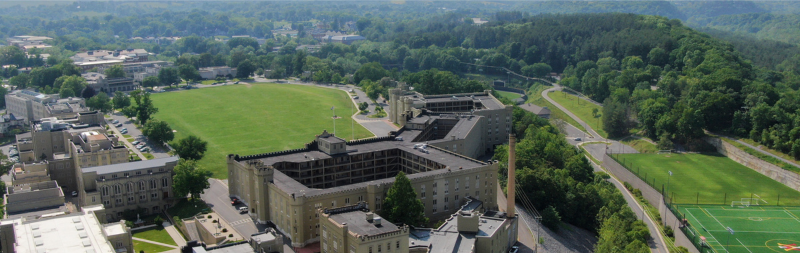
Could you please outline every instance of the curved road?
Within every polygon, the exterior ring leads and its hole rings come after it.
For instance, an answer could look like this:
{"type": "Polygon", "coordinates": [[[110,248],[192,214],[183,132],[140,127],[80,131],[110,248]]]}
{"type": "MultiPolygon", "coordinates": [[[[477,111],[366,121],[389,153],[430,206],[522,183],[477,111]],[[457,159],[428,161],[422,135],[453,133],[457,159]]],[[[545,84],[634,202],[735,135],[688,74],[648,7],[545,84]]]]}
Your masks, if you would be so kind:
{"type": "MultiPolygon", "coordinates": [[[[670,253],[666,246],[664,239],[657,229],[658,227],[656,222],[650,217],[646,215],[642,215],[644,210],[631,194],[631,193],[626,190],[620,181],[616,179],[613,175],[609,173],[612,177],[612,182],[623,194],[629,207],[637,214],[639,219],[645,222],[650,232],[652,238],[658,238],[658,240],[653,239],[652,244],[648,243],[652,252],[670,253]]],[[[628,148],[631,148],[616,141],[612,140],[604,139],[587,124],[578,117],[561,105],[549,97],[547,93],[557,90],[561,90],[562,86],[552,83],[554,87],[542,91],[542,96],[548,101],[564,112],[581,125],[594,137],[590,137],[584,142],[595,141],[607,141],[612,143],[612,145],[616,144],[622,149],[621,152],[629,151],[628,148]]],[[[590,145],[596,147],[592,150],[588,150],[591,148],[587,147],[586,148],[589,154],[593,156],[598,160],[602,160],[602,157],[596,157],[595,154],[602,154],[606,152],[606,148],[605,145],[590,145]]],[[[605,171],[601,166],[592,163],[595,169],[605,171]]]]}

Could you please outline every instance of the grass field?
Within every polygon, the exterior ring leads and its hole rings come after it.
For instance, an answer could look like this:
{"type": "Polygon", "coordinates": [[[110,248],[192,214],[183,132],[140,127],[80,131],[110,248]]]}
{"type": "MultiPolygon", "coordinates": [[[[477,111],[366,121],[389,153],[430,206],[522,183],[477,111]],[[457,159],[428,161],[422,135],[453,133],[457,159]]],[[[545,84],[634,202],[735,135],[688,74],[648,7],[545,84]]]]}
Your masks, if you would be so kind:
{"type": "Polygon", "coordinates": [[[522,95],[518,93],[503,91],[498,91],[500,90],[496,91],[503,97],[508,98],[508,99],[513,101],[513,100],[521,97],[522,95]]]}
{"type": "Polygon", "coordinates": [[[139,252],[152,253],[163,252],[173,250],[173,248],[171,248],[159,245],[144,242],[135,240],[133,240],[134,252],[139,252]]]}
{"type": "Polygon", "coordinates": [[[688,219],[691,238],[705,237],[708,246],[702,248],[702,252],[731,252],[735,253],[786,252],[793,252],[800,249],[800,233],[797,229],[800,224],[800,208],[792,208],[769,206],[731,207],[730,205],[710,206],[687,205],[677,207],[682,216],[688,219]],[[733,229],[733,235],[726,229],[733,229]]]}
{"type": "Polygon", "coordinates": [[[585,132],[585,128],[576,121],[570,117],[565,113],[541,96],[542,91],[551,87],[539,84],[535,84],[530,87],[528,94],[529,96],[527,102],[538,106],[547,107],[551,112],[551,119],[561,119],[572,125],[578,129],[585,132]]]}
{"type": "Polygon", "coordinates": [[[644,140],[629,137],[619,141],[622,143],[626,145],[630,146],[636,150],[641,153],[656,153],[659,151],[657,147],[651,143],[644,140]]]}
{"type": "Polygon", "coordinates": [[[715,154],[627,154],[616,156],[621,163],[660,190],[663,185],[673,199],[673,203],[696,204],[723,204],[730,205],[732,201],[737,201],[743,198],[750,198],[752,194],[757,194],[767,201],[767,205],[800,206],[800,193],[774,180],[736,162],[722,155],[714,153],[715,154]],[[674,174],[670,178],[669,170],[674,174]]]}
{"type": "Polygon", "coordinates": [[[593,109],[598,109],[598,114],[602,114],[602,107],[579,98],[571,94],[559,91],[554,91],[556,92],[549,93],[549,97],[567,109],[589,125],[593,129],[604,138],[608,137],[607,134],[602,128],[602,118],[595,118],[592,114],[593,109]]]}
{"type": "MultiPolygon", "coordinates": [[[[208,149],[204,158],[199,161],[200,165],[211,170],[216,178],[227,179],[227,170],[224,157],[229,154],[249,155],[302,147],[325,129],[333,133],[333,124],[331,106],[335,107],[335,113],[342,118],[336,119],[337,135],[346,139],[351,139],[351,101],[346,92],[332,89],[286,84],[254,84],[216,87],[153,94],[154,105],[160,109],[155,118],[166,121],[176,131],[175,140],[191,135],[195,135],[208,142],[208,149]]],[[[370,132],[358,124],[354,124],[356,139],[373,136],[370,132]]]]}
{"type": "Polygon", "coordinates": [[[155,228],[151,229],[141,230],[133,232],[132,236],[143,239],[162,243],[172,245],[178,246],[172,238],[165,229],[161,228],[162,229],[155,228]]]}

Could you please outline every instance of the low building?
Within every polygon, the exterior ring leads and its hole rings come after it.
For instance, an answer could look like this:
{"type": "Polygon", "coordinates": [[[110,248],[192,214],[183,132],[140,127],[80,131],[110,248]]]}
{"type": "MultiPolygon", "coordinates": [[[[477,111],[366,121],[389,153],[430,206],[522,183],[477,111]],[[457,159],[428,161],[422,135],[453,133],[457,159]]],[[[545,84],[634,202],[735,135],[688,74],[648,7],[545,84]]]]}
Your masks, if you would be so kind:
{"type": "Polygon", "coordinates": [[[406,225],[395,225],[389,221],[385,221],[377,215],[369,211],[365,202],[360,202],[355,205],[333,208],[319,209],[319,225],[322,233],[320,244],[322,252],[362,253],[389,252],[408,253],[410,227],[406,225]]]}
{"type": "Polygon", "coordinates": [[[510,217],[505,213],[494,211],[489,211],[482,214],[477,211],[483,203],[474,199],[469,199],[465,205],[437,228],[433,229],[423,228],[415,228],[411,230],[407,252],[418,253],[437,253],[452,252],[475,253],[490,252],[499,253],[508,252],[517,241],[518,229],[518,218],[510,217]]]}
{"type": "Polygon", "coordinates": [[[211,67],[201,68],[199,69],[199,73],[202,79],[214,79],[217,77],[231,77],[236,76],[236,68],[233,68],[225,66],[219,66],[217,67],[211,67]]]}
{"type": "Polygon", "coordinates": [[[16,90],[9,93],[5,96],[7,112],[16,116],[14,117],[24,120],[26,124],[31,121],[37,121],[46,118],[55,117],[60,119],[71,118],[75,117],[79,112],[88,112],[89,110],[85,105],[85,99],[77,97],[62,98],[57,94],[44,94],[29,90],[16,90]]]}
{"type": "Polygon", "coordinates": [[[109,93],[113,93],[117,91],[132,91],[138,89],[138,85],[134,84],[134,78],[130,77],[110,78],[103,74],[95,72],[90,72],[82,74],[82,76],[87,82],[89,87],[91,87],[97,91],[102,92],[109,93]]]}
{"type": "MultiPolygon", "coordinates": [[[[168,67],[173,66],[173,62],[161,61],[142,61],[140,62],[126,62],[121,64],[126,77],[134,77],[134,73],[145,72],[147,68],[155,68],[156,72],[163,67],[168,67]]],[[[102,66],[104,67],[98,68],[98,72],[104,73],[111,66],[102,66]]]]}
{"type": "Polygon", "coordinates": [[[65,204],[65,196],[62,190],[54,179],[45,182],[29,183],[16,185],[7,187],[7,192],[4,197],[4,203],[6,214],[12,214],[40,209],[57,207],[65,204]]]}
{"type": "Polygon", "coordinates": [[[366,38],[359,35],[344,35],[342,36],[334,36],[330,37],[330,42],[335,43],[340,43],[344,44],[349,45],[357,41],[358,41],[366,40],[366,38]]]}
{"type": "Polygon", "coordinates": [[[76,64],[81,63],[95,62],[99,61],[110,60],[120,60],[125,63],[136,62],[143,62],[148,61],[149,53],[144,49],[127,49],[123,50],[91,50],[89,51],[76,53],[74,56],[70,57],[76,64]]]}
{"type": "Polygon", "coordinates": [[[264,232],[252,234],[249,240],[245,242],[238,242],[209,247],[205,244],[197,241],[189,241],[186,246],[182,246],[181,252],[188,253],[284,253],[284,245],[283,236],[275,231],[274,229],[267,227],[264,232]]]}
{"type": "Polygon", "coordinates": [[[169,208],[176,200],[172,188],[172,182],[173,170],[179,160],[177,156],[133,162],[91,167],[84,167],[80,169],[80,175],[78,179],[79,195],[79,202],[83,206],[102,204],[106,210],[105,220],[117,220],[122,218],[123,211],[131,209],[146,209],[145,213],[158,213],[169,208]]]}
{"type": "Polygon", "coordinates": [[[522,104],[518,106],[523,109],[533,113],[540,117],[547,119],[551,118],[550,117],[551,112],[547,107],[543,107],[535,105],[530,103],[525,103],[527,104],[522,104]]]}
{"type": "Polygon", "coordinates": [[[57,213],[45,215],[38,219],[28,219],[24,218],[8,219],[0,221],[0,248],[1,252],[20,253],[65,252],[134,253],[131,229],[125,225],[123,221],[105,224],[103,217],[105,212],[102,206],[89,206],[83,208],[83,211],[69,214],[63,213],[57,213]]]}
{"type": "Polygon", "coordinates": [[[0,117],[0,133],[5,134],[3,135],[8,134],[10,130],[23,128],[26,122],[25,120],[20,118],[16,118],[14,114],[13,113],[9,113],[7,114],[1,116],[3,117],[0,117]]]}

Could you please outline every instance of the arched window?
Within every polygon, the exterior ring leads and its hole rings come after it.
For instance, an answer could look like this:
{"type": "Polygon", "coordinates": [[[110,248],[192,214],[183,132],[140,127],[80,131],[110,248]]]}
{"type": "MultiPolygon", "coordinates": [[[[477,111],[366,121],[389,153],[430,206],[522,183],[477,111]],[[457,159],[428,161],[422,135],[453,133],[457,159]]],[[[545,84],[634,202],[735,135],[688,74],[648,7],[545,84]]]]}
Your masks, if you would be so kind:
{"type": "Polygon", "coordinates": [[[157,186],[156,181],[155,179],[151,179],[150,182],[150,189],[155,189],[157,186]]]}
{"type": "Polygon", "coordinates": [[[168,179],[169,178],[166,177],[162,178],[162,187],[166,187],[170,186],[168,184],[168,179]]]}
{"type": "Polygon", "coordinates": [[[114,188],[114,193],[115,195],[120,194],[121,194],[121,185],[118,184],[113,186],[114,188]]]}
{"type": "Polygon", "coordinates": [[[109,188],[108,186],[104,186],[101,188],[101,192],[102,196],[108,196],[109,192],[109,188]]]}
{"type": "Polygon", "coordinates": [[[141,180],[143,181],[139,181],[139,189],[137,190],[142,191],[143,191],[147,188],[144,187],[146,187],[145,185],[145,181],[141,180]]]}
{"type": "Polygon", "coordinates": [[[129,182],[126,186],[126,191],[127,193],[131,193],[134,192],[134,184],[133,182],[129,182]]]}

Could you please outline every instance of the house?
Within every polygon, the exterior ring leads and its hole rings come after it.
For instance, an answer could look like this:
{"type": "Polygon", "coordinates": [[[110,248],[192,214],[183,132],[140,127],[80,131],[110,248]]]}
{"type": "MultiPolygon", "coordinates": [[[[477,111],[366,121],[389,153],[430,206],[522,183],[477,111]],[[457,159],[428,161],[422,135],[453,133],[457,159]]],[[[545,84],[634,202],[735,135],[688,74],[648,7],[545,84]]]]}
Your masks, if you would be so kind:
{"type": "Polygon", "coordinates": [[[525,110],[533,113],[540,117],[547,119],[551,118],[550,117],[551,111],[546,107],[542,107],[529,103],[525,104],[523,104],[519,106],[521,108],[525,110]]]}

